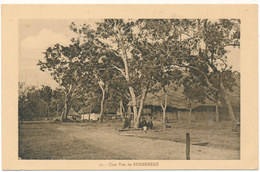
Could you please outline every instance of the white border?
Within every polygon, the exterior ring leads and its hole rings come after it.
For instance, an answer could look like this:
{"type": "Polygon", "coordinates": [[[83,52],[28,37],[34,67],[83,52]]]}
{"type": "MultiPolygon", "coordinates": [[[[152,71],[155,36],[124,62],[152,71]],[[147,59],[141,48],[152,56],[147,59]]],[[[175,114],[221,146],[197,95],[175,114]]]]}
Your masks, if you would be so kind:
{"type": "MultiPolygon", "coordinates": [[[[258,4],[259,7],[260,1],[258,0],[196,0],[198,1],[190,0],[137,0],[109,0],[111,1],[105,0],[40,0],[36,1],[30,0],[1,0],[0,4],[258,4]]],[[[0,109],[2,113],[2,102],[1,104],[2,96],[2,89],[1,89],[2,82],[1,75],[2,77],[1,70],[0,71],[0,90],[1,88],[0,96],[1,97],[0,102],[0,109]]],[[[258,39],[259,37],[260,39],[260,28],[259,26],[260,22],[259,11],[258,13],[258,39]]],[[[258,90],[260,90],[260,73],[258,70],[258,90]]],[[[260,51],[260,48],[259,39],[258,40],[258,60],[259,58],[260,51]]],[[[235,170],[214,170],[215,171],[227,171],[237,171],[235,170]]],[[[0,30],[1,28],[1,20],[2,16],[1,15],[0,22],[0,30]]],[[[2,139],[2,137],[1,132],[2,134],[2,126],[1,129],[0,135],[2,139]]],[[[259,59],[258,61],[258,66],[260,66],[260,61],[259,59]]],[[[2,168],[2,160],[1,163],[1,171],[3,171],[2,168]]],[[[202,170],[204,171],[207,172],[207,171],[211,171],[213,170],[202,170]]],[[[258,109],[258,114],[260,114],[260,109],[258,109]]],[[[0,151],[1,156],[2,154],[2,150],[1,148],[0,151]]],[[[163,171],[161,170],[152,170],[155,171],[163,171]]],[[[2,119],[0,119],[0,123],[2,123],[2,119]]],[[[2,147],[2,141],[0,144],[2,149],[2,147]]],[[[138,170],[137,172],[141,172],[143,171],[138,170]]],[[[245,171],[252,171],[250,170],[242,170],[245,171]]],[[[0,10],[0,14],[2,14],[1,9],[0,10]]],[[[0,69],[1,67],[1,60],[0,62],[0,69]]],[[[260,98],[260,94],[259,93],[258,98],[260,98]]],[[[1,49],[1,45],[0,47],[0,51],[2,52],[1,49]]],[[[2,57],[2,53],[1,53],[0,58],[2,57]]],[[[175,170],[178,171],[184,171],[182,170],[175,170]]],[[[259,125],[260,123],[260,117],[259,119],[259,125]]],[[[194,169],[190,171],[196,171],[194,169]]],[[[109,170],[109,171],[113,172],[114,171],[109,170]]],[[[203,171],[200,170],[196,170],[197,171],[203,171]]],[[[2,40],[1,35],[0,38],[2,40]]],[[[260,144],[260,140],[259,138],[259,142],[260,144]]],[[[260,171],[260,170],[256,170],[256,171],[260,171]]]]}

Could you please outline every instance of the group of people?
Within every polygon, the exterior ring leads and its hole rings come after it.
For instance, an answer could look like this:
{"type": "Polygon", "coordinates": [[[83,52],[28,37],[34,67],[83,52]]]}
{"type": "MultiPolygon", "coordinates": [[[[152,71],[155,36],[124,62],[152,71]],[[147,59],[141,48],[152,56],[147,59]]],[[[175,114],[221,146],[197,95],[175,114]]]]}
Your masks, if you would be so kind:
{"type": "Polygon", "coordinates": [[[146,130],[150,128],[151,129],[153,129],[153,122],[151,121],[147,122],[146,120],[142,120],[142,122],[140,122],[139,127],[139,128],[143,128],[141,129],[146,130]]]}

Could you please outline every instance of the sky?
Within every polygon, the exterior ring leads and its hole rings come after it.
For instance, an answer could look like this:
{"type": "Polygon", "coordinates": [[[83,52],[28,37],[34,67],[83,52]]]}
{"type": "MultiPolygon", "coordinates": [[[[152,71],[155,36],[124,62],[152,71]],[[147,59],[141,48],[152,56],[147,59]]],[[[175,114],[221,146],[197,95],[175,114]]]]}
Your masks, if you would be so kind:
{"type": "Polygon", "coordinates": [[[56,20],[30,19],[28,20],[20,20],[19,23],[19,82],[24,82],[28,85],[32,85],[36,86],[47,85],[53,88],[57,87],[58,85],[52,78],[48,72],[42,72],[37,64],[40,60],[44,60],[44,56],[43,52],[49,47],[54,45],[57,43],[61,44],[65,46],[70,44],[71,38],[76,37],[75,33],[69,29],[70,24],[73,22],[77,23],[78,25],[82,24],[86,21],[91,24],[94,24],[93,21],[85,20],[56,20]]]}
{"type": "MultiPolygon", "coordinates": [[[[68,28],[73,21],[78,27],[86,22],[92,26],[99,20],[88,20],[90,19],[82,20],[73,19],[69,20],[61,20],[29,19],[19,20],[19,82],[24,82],[28,85],[38,86],[45,85],[51,86],[53,88],[58,87],[58,85],[52,78],[48,72],[42,72],[37,64],[39,61],[44,59],[44,55],[43,53],[47,48],[56,44],[57,43],[61,44],[65,46],[70,44],[71,38],[76,37],[75,33],[68,28]]],[[[228,64],[233,66],[233,70],[240,71],[240,50],[237,48],[231,48],[231,47],[227,49],[231,51],[228,55],[228,64]]]]}

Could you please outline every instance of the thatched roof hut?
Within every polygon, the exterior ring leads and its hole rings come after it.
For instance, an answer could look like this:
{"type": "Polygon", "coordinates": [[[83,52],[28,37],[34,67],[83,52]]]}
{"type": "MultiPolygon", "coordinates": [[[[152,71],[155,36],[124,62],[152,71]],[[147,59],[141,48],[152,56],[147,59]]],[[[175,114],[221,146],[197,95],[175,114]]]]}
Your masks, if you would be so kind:
{"type": "Polygon", "coordinates": [[[100,108],[97,106],[93,107],[90,105],[83,107],[77,112],[80,114],[96,113],[99,113],[100,112],[100,108]]]}
{"type": "Polygon", "coordinates": [[[71,108],[68,113],[68,116],[78,116],[80,115],[76,112],[75,112],[73,108],[71,108]]]}
{"type": "MultiPolygon", "coordinates": [[[[167,91],[166,96],[167,94],[167,106],[170,107],[180,109],[190,109],[190,107],[193,109],[198,107],[201,106],[215,106],[214,103],[206,99],[204,104],[202,103],[192,103],[190,106],[190,102],[187,99],[185,95],[182,94],[182,89],[180,88],[176,90],[173,88],[168,88],[167,91]]],[[[146,97],[144,102],[144,106],[151,106],[160,107],[162,102],[164,102],[165,98],[165,94],[162,89],[159,92],[155,93],[148,93],[146,97]]],[[[139,106],[141,96],[138,96],[137,99],[138,102],[137,103],[139,106]]],[[[128,106],[132,106],[132,102],[129,102],[128,106]]]]}
{"type": "Polygon", "coordinates": [[[85,102],[83,106],[78,112],[80,114],[85,114],[94,113],[98,113],[100,112],[100,108],[101,108],[100,102],[95,99],[90,99],[86,101],[85,102]]]}
{"type": "Polygon", "coordinates": [[[82,107],[78,112],[78,114],[86,114],[91,112],[91,109],[87,107],[82,107]]]}
{"type": "MultiPolygon", "coordinates": [[[[77,112],[80,114],[99,113],[100,113],[101,109],[101,102],[97,101],[87,100],[84,104],[84,106],[77,112]]],[[[104,105],[104,113],[111,114],[116,114],[117,110],[117,106],[115,106],[115,102],[116,104],[117,102],[106,101],[104,105]]]]}

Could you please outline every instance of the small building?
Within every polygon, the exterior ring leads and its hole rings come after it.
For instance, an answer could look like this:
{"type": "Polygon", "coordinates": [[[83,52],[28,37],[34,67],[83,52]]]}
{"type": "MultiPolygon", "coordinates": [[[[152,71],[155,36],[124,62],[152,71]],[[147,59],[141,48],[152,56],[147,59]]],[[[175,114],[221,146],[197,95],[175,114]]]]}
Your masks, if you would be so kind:
{"type": "Polygon", "coordinates": [[[90,116],[89,120],[92,121],[90,120],[97,121],[100,119],[100,114],[98,113],[91,113],[90,116]]]}
{"type": "MultiPolygon", "coordinates": [[[[190,103],[187,99],[182,93],[182,89],[176,90],[172,89],[168,89],[166,94],[167,96],[167,106],[166,110],[165,117],[166,122],[182,121],[207,122],[214,121],[216,117],[215,108],[215,104],[207,99],[204,104],[200,103],[190,103]],[[191,111],[191,116],[190,113],[190,109],[191,111]]],[[[161,105],[164,105],[165,98],[165,94],[162,90],[157,93],[148,93],[146,96],[144,103],[144,107],[142,113],[142,118],[146,119],[158,120],[162,120],[163,112],[161,105]]],[[[131,101],[128,105],[129,109],[128,112],[131,113],[133,112],[132,103],[131,101]]],[[[137,104],[140,104],[140,100],[141,96],[137,97],[137,104]]]]}
{"type": "Polygon", "coordinates": [[[78,115],[79,113],[81,117],[81,120],[90,120],[91,109],[88,108],[88,107],[84,107],[82,108],[78,111],[78,115]]]}
{"type": "Polygon", "coordinates": [[[99,109],[97,108],[92,109],[90,106],[85,107],[81,108],[78,112],[78,115],[79,113],[81,117],[79,118],[82,120],[86,120],[90,121],[92,120],[96,121],[94,120],[99,120],[100,118],[100,116],[99,109]]]}
{"type": "Polygon", "coordinates": [[[76,112],[75,111],[73,108],[71,108],[68,113],[67,118],[70,119],[75,120],[79,120],[80,119],[80,115],[76,112]]]}

